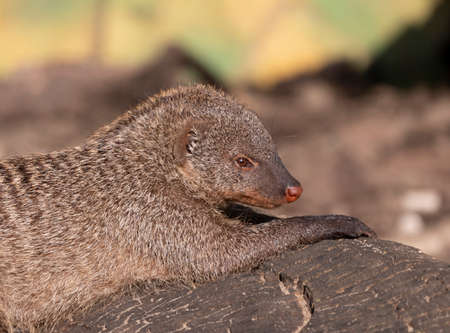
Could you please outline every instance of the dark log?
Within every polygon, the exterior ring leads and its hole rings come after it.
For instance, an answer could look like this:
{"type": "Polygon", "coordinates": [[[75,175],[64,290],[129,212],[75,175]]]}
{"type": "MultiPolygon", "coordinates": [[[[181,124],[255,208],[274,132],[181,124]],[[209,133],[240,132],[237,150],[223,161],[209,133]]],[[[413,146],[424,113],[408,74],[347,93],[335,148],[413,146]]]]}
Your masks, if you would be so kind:
{"type": "Polygon", "coordinates": [[[250,272],[231,275],[218,281],[205,283],[195,287],[177,286],[167,287],[162,290],[142,290],[135,295],[128,294],[96,306],[81,318],[75,318],[73,322],[62,323],[55,331],[62,332],[232,332],[439,332],[450,332],[450,268],[448,264],[434,259],[411,247],[388,241],[369,239],[348,240],[323,241],[269,260],[250,272]]]}

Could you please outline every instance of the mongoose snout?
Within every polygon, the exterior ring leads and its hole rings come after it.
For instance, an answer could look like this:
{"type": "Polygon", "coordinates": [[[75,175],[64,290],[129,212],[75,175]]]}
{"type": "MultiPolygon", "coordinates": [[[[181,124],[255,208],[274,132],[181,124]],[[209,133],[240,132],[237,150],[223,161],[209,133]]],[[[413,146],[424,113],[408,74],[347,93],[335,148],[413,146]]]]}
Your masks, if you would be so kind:
{"type": "Polygon", "coordinates": [[[288,186],[286,189],[286,199],[288,203],[290,203],[296,201],[301,195],[303,191],[302,187],[299,185],[297,186],[288,186]]]}
{"type": "Polygon", "coordinates": [[[208,86],[198,85],[169,90],[151,98],[99,130],[80,146],[53,153],[11,158],[0,162],[0,330],[45,328],[104,297],[136,283],[152,280],[173,281],[202,281],[254,266],[269,257],[303,244],[342,237],[376,236],[374,232],[357,219],[343,216],[320,216],[281,218],[266,215],[262,221],[256,221],[257,214],[250,209],[243,214],[228,215],[225,210],[235,202],[268,208],[272,208],[298,199],[302,192],[301,186],[283,165],[270,135],[255,113],[222,92],[208,86]]]}

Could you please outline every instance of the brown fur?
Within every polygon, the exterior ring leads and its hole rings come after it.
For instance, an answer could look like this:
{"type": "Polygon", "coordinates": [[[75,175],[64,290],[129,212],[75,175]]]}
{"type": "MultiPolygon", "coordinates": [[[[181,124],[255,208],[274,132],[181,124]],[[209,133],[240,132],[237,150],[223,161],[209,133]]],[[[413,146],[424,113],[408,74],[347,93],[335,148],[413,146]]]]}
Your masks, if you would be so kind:
{"type": "Polygon", "coordinates": [[[225,216],[221,209],[230,201],[238,201],[264,207],[272,207],[285,203],[285,186],[299,186],[298,182],[289,175],[277,155],[271,138],[255,114],[222,93],[210,87],[195,86],[170,90],[152,98],[98,131],[81,146],[50,154],[11,158],[0,162],[0,326],[10,330],[14,327],[31,329],[37,325],[48,325],[78,309],[133,283],[154,279],[177,280],[208,279],[253,265],[267,257],[299,244],[343,236],[373,235],[371,231],[357,220],[343,218],[314,220],[310,218],[274,219],[270,223],[250,224],[225,216]],[[241,170],[232,159],[240,154],[258,162],[253,169],[241,170]]]}

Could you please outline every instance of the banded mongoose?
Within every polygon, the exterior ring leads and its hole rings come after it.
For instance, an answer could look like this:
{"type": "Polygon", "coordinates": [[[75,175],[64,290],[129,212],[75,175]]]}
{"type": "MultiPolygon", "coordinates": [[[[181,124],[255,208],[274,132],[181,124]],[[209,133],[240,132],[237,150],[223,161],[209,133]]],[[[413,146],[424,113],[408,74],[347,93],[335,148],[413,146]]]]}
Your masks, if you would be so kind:
{"type": "Polygon", "coordinates": [[[292,177],[281,162],[270,136],[254,112],[239,104],[231,97],[209,86],[197,85],[170,90],[153,97],[96,132],[81,146],[47,154],[10,158],[0,162],[0,327],[12,331],[15,327],[29,329],[54,322],[102,297],[134,283],[153,279],[186,281],[212,279],[220,275],[253,266],[268,257],[299,245],[326,239],[344,237],[374,236],[373,232],[357,219],[343,216],[296,217],[284,219],[272,217],[272,221],[258,224],[226,216],[224,209],[230,201],[269,209],[296,200],[302,192],[299,182],[292,177]]]}

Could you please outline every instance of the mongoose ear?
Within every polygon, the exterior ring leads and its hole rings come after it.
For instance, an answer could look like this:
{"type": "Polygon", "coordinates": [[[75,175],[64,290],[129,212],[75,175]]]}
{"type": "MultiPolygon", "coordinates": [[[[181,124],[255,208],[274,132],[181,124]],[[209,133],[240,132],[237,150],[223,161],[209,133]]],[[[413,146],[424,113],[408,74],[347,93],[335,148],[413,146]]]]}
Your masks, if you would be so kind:
{"type": "Polygon", "coordinates": [[[198,144],[198,134],[196,130],[194,129],[190,129],[187,133],[185,137],[186,137],[185,144],[186,151],[187,153],[192,155],[193,154],[195,149],[198,144]]]}
{"type": "Polygon", "coordinates": [[[187,122],[180,132],[174,147],[174,153],[177,165],[183,165],[187,156],[194,154],[198,146],[199,141],[202,133],[207,129],[207,123],[203,121],[191,121],[193,120],[187,122]]]}

